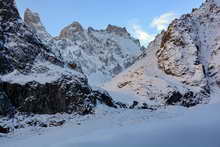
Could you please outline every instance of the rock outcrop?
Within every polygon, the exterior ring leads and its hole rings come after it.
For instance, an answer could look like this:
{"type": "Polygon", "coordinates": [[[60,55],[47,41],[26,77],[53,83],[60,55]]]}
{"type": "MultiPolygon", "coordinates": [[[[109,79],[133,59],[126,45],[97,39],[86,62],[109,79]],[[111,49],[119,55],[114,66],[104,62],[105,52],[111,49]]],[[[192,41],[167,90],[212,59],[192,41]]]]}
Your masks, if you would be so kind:
{"type": "Polygon", "coordinates": [[[8,97],[5,92],[1,89],[0,90],[0,115],[7,115],[9,112],[11,107],[12,107],[10,99],[8,97]]]}
{"type": "MultiPolygon", "coordinates": [[[[10,113],[10,107],[15,107],[18,111],[31,113],[50,114],[61,112],[65,112],[70,113],[74,112],[84,114],[92,113],[97,101],[99,101],[110,106],[109,101],[114,102],[109,96],[101,92],[93,91],[89,85],[86,76],[82,73],[77,71],[76,64],[67,62],[52,52],[50,47],[49,47],[39,39],[40,35],[34,33],[32,29],[23,22],[18,13],[14,0],[5,0],[0,2],[0,41],[1,39],[0,48],[0,91],[0,115],[4,115],[10,113]],[[108,98],[108,103],[105,102],[108,98]]],[[[29,19],[39,23],[39,19],[31,18],[30,16],[26,16],[26,20],[29,19]]]]}
{"type": "Polygon", "coordinates": [[[34,81],[27,82],[23,84],[19,83],[7,82],[2,82],[0,85],[0,89],[4,90],[5,94],[5,102],[8,106],[7,98],[6,96],[10,97],[11,104],[16,107],[18,111],[23,112],[30,112],[40,114],[52,114],[65,112],[70,113],[78,112],[80,114],[84,114],[93,113],[95,107],[98,101],[108,106],[117,108],[112,99],[108,94],[98,91],[94,91],[89,87],[87,82],[84,78],[80,79],[71,75],[62,75],[59,79],[45,83],[34,81]]]}
{"type": "Polygon", "coordinates": [[[28,8],[25,12],[24,17],[24,23],[25,21],[27,25],[30,26],[30,27],[34,33],[38,35],[39,38],[48,38],[43,40],[43,41],[52,38],[52,36],[48,33],[47,33],[46,29],[43,25],[38,14],[39,13],[35,13],[33,12],[29,9],[28,8]]]}
{"type": "Polygon", "coordinates": [[[114,33],[121,36],[130,36],[130,35],[125,27],[123,28],[119,27],[109,24],[106,29],[107,32],[114,33]]]}
{"type": "Polygon", "coordinates": [[[219,30],[220,14],[220,7],[217,3],[217,1],[212,0],[208,0],[198,9],[194,9],[191,14],[184,15],[179,19],[172,22],[168,29],[165,33],[162,39],[161,47],[158,51],[157,54],[159,66],[168,74],[180,78],[182,82],[188,85],[197,86],[203,87],[205,89],[210,90],[210,87],[218,85],[219,78],[219,55],[218,51],[220,46],[220,40],[219,42],[220,34],[219,30]]]}

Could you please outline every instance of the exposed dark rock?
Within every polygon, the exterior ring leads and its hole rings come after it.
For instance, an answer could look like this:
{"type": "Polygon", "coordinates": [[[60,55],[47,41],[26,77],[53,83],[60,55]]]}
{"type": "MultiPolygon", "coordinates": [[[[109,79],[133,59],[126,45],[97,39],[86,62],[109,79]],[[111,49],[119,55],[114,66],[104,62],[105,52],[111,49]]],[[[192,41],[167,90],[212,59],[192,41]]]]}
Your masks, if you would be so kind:
{"type": "Polygon", "coordinates": [[[0,88],[4,90],[14,106],[21,112],[29,112],[43,114],[53,114],[59,112],[66,112],[68,113],[77,112],[81,114],[85,114],[92,113],[94,107],[96,106],[97,100],[104,104],[105,104],[111,107],[116,107],[111,97],[106,93],[102,93],[98,91],[92,91],[90,87],[87,85],[87,81],[78,81],[70,77],[64,76],[59,79],[53,82],[49,83],[41,84],[37,82],[29,82],[24,85],[18,84],[13,84],[6,82],[0,83],[0,88]]]}
{"type": "Polygon", "coordinates": [[[131,81],[125,81],[127,82],[120,83],[116,86],[118,86],[118,88],[122,88],[126,86],[131,83],[133,82],[131,81]]]}
{"type": "Polygon", "coordinates": [[[5,92],[0,89],[0,115],[4,115],[4,116],[8,114],[9,112],[10,114],[10,110],[12,106],[10,100],[6,94],[5,93],[5,92]]]}
{"type": "Polygon", "coordinates": [[[151,111],[155,111],[161,106],[153,105],[148,105],[147,103],[143,103],[142,106],[138,107],[138,109],[150,110],[151,111]]]}
{"type": "Polygon", "coordinates": [[[48,126],[48,125],[44,123],[40,123],[40,125],[39,126],[43,128],[47,128],[48,126]]]}
{"type": "Polygon", "coordinates": [[[186,92],[185,94],[181,94],[180,92],[175,91],[170,93],[169,93],[167,97],[165,97],[165,103],[168,105],[180,105],[186,107],[192,107],[196,105],[201,103],[203,98],[204,97],[208,97],[205,95],[209,92],[206,91],[206,93],[204,90],[203,95],[199,95],[199,93],[197,94],[191,91],[186,92]]]}
{"type": "Polygon", "coordinates": [[[9,128],[5,128],[1,126],[0,127],[0,133],[6,134],[10,132],[10,129],[9,128]]]}
{"type": "Polygon", "coordinates": [[[13,71],[13,68],[9,60],[1,53],[0,54],[0,67],[1,71],[0,69],[0,75],[9,73],[13,71]]]}
{"type": "Polygon", "coordinates": [[[149,106],[145,103],[142,104],[144,105],[140,108],[145,109],[149,109],[149,106]]]}
{"type": "Polygon", "coordinates": [[[133,109],[138,106],[139,102],[135,101],[133,101],[133,104],[128,108],[133,109]]]}
{"type": "Polygon", "coordinates": [[[177,103],[178,101],[179,103],[183,96],[180,92],[173,91],[175,92],[170,93],[165,99],[166,100],[166,104],[171,105],[173,105],[177,103]]]}
{"type": "Polygon", "coordinates": [[[121,102],[116,102],[115,104],[120,108],[124,108],[125,109],[129,107],[125,104],[121,102]]]}
{"type": "Polygon", "coordinates": [[[95,98],[101,103],[106,105],[110,107],[117,108],[117,107],[110,95],[106,92],[108,91],[95,90],[95,92],[94,90],[91,96],[95,98]]]}
{"type": "Polygon", "coordinates": [[[65,120],[61,120],[63,121],[60,121],[56,122],[58,121],[53,121],[49,123],[50,128],[51,127],[55,127],[62,126],[65,122],[65,120]]]}

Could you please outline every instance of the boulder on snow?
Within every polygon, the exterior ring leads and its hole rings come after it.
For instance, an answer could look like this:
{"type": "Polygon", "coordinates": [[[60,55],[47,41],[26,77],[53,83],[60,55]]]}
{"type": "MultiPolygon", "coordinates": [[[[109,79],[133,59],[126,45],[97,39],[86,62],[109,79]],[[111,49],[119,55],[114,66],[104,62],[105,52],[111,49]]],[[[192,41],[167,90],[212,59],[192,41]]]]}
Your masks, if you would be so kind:
{"type": "Polygon", "coordinates": [[[0,127],[0,133],[5,134],[9,133],[10,131],[10,129],[9,128],[5,128],[1,126],[0,127]]]}
{"type": "Polygon", "coordinates": [[[101,104],[104,104],[110,107],[117,108],[117,107],[114,101],[108,93],[107,91],[103,90],[94,90],[92,94],[92,97],[96,98],[101,104]]]}
{"type": "Polygon", "coordinates": [[[133,109],[138,106],[139,102],[135,101],[133,101],[133,104],[128,108],[133,109]]]}
{"type": "Polygon", "coordinates": [[[191,107],[201,103],[203,101],[204,97],[207,97],[207,93],[209,92],[205,91],[202,92],[202,90],[200,93],[196,93],[192,91],[189,91],[183,94],[177,91],[172,91],[174,92],[170,92],[164,99],[166,104],[169,105],[178,105],[178,104],[183,106],[186,107],[191,107]],[[203,94],[200,94],[201,93],[203,94]]]}

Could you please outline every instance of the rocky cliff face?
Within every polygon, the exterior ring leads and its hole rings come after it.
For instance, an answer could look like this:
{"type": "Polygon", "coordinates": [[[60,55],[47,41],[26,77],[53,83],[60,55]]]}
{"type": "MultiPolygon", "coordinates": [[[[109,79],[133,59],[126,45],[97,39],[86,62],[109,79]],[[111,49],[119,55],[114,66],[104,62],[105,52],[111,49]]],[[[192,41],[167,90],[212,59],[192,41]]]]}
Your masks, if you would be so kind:
{"type": "MultiPolygon", "coordinates": [[[[116,26],[110,25],[104,30],[96,30],[90,27],[88,29],[84,29],[79,22],[74,22],[63,29],[62,29],[59,36],[53,38],[43,37],[43,40],[47,40],[47,45],[53,46],[52,48],[54,53],[61,58],[66,61],[70,62],[74,62],[81,66],[83,71],[88,77],[91,84],[98,85],[111,78],[119,73],[133,64],[142,53],[143,48],[140,44],[139,41],[132,38],[125,28],[121,28],[116,26]],[[96,80],[99,79],[100,81],[96,80]]],[[[33,19],[25,19],[26,24],[30,24],[30,26],[37,32],[38,36],[43,36],[42,33],[43,31],[46,37],[48,33],[43,29],[45,27],[35,27],[39,24],[43,24],[39,21],[35,22],[32,20],[39,19],[38,15],[28,10],[25,13],[25,18],[31,15],[33,19]]]]}
{"type": "Polygon", "coordinates": [[[174,20],[169,26],[167,30],[158,35],[154,41],[149,45],[146,51],[146,57],[139,61],[131,68],[114,79],[104,87],[117,90],[132,90],[138,95],[154,100],[160,100],[164,103],[171,104],[180,104],[185,106],[189,106],[204,102],[216,88],[219,90],[219,42],[220,34],[219,30],[220,24],[220,6],[216,0],[208,0],[198,9],[193,9],[192,13],[184,15],[178,19],[174,20]]]}
{"type": "Polygon", "coordinates": [[[35,34],[31,32],[29,28],[25,25],[23,23],[20,17],[16,8],[13,0],[9,0],[11,1],[1,1],[0,4],[1,8],[0,17],[1,18],[0,25],[0,32],[1,30],[0,39],[1,45],[0,60],[1,74],[4,74],[12,71],[16,69],[19,70],[23,71],[28,65],[32,64],[38,54],[45,52],[46,52],[46,48],[43,45],[39,40],[35,34]]]}
{"type": "Polygon", "coordinates": [[[219,77],[219,54],[218,52],[220,44],[219,38],[220,36],[219,28],[220,16],[220,7],[216,0],[208,0],[198,9],[194,9],[192,13],[183,16],[179,19],[174,21],[169,27],[166,33],[164,34],[161,45],[161,49],[159,49],[157,53],[158,61],[160,68],[166,72],[166,73],[180,78],[182,82],[188,85],[194,85],[209,89],[214,86],[218,85],[219,77]]]}
{"type": "MultiPolygon", "coordinates": [[[[60,112],[75,112],[83,114],[92,113],[97,101],[99,101],[112,107],[116,107],[113,102],[113,100],[105,92],[93,91],[89,85],[86,76],[76,70],[77,68],[75,64],[67,62],[58,56],[55,55],[47,45],[46,47],[39,38],[39,34],[36,35],[31,28],[24,23],[20,17],[16,8],[14,0],[1,0],[0,3],[0,74],[0,114],[7,114],[15,108],[19,111],[26,112],[40,113],[42,114],[46,113],[50,114],[60,112]]],[[[30,19],[39,23],[39,19],[33,19],[27,15],[25,19],[30,19]]]]}

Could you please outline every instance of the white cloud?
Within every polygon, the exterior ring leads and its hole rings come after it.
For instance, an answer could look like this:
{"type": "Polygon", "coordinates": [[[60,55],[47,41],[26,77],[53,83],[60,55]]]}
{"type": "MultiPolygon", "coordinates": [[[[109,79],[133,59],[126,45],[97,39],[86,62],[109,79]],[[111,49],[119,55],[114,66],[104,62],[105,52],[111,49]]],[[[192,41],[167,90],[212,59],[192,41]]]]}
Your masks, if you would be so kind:
{"type": "Polygon", "coordinates": [[[131,27],[132,31],[131,29],[133,36],[134,34],[134,37],[140,40],[141,44],[146,45],[150,42],[154,40],[155,35],[150,34],[146,32],[142,29],[142,27],[137,24],[132,24],[131,27]]]}
{"type": "Polygon", "coordinates": [[[129,29],[132,35],[136,38],[140,40],[141,44],[146,46],[152,41],[153,41],[157,33],[159,33],[163,30],[167,29],[168,26],[171,22],[173,20],[178,17],[177,16],[175,13],[169,12],[167,13],[165,13],[158,17],[156,17],[151,21],[147,27],[149,27],[148,30],[151,26],[151,31],[156,33],[154,33],[152,34],[145,31],[145,29],[143,29],[139,19],[135,19],[131,20],[128,26],[129,29]]]}
{"type": "Polygon", "coordinates": [[[152,22],[151,25],[153,27],[157,29],[157,31],[161,31],[167,29],[168,25],[170,24],[172,20],[176,18],[178,16],[174,13],[170,12],[166,13],[165,13],[158,17],[155,17],[152,22]]]}

